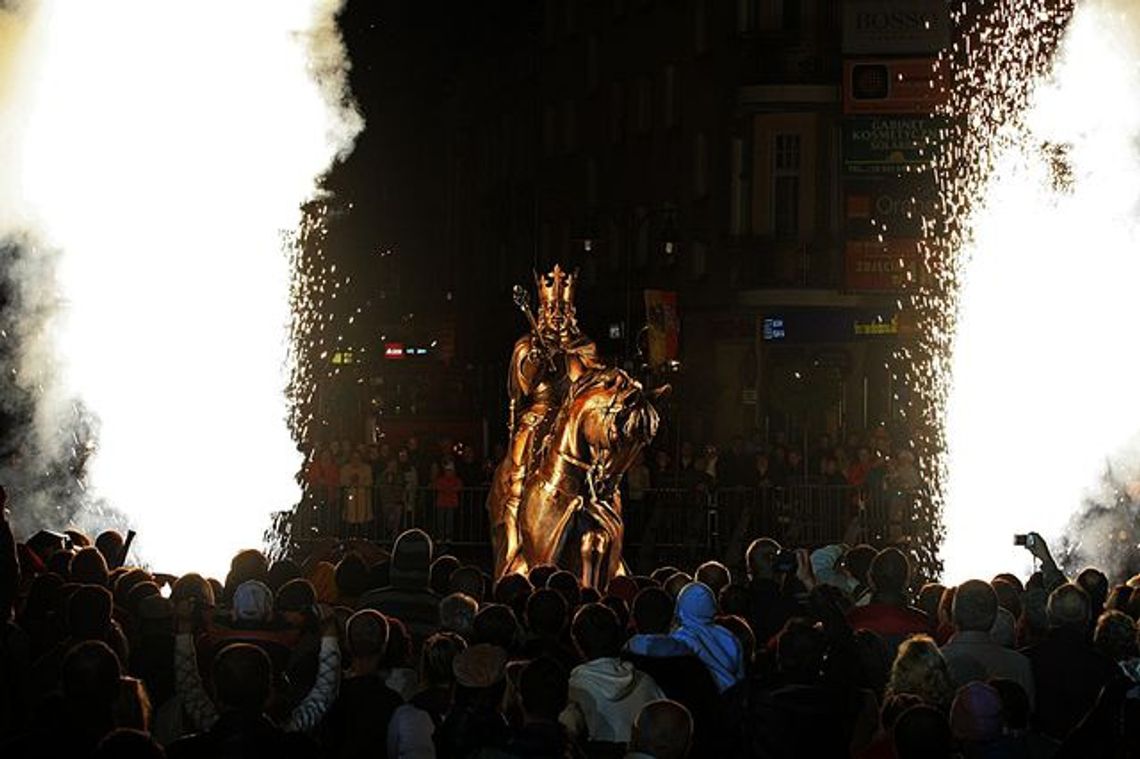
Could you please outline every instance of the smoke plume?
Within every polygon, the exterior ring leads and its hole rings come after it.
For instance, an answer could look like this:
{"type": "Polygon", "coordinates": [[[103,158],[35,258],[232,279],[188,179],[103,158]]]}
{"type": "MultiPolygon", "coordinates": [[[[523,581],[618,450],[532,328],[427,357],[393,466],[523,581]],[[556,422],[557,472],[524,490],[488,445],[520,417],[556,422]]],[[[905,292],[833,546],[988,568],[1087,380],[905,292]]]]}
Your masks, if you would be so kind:
{"type": "Polygon", "coordinates": [[[271,513],[290,508],[299,496],[294,478],[301,462],[287,425],[291,266],[289,252],[305,203],[319,195],[319,181],[332,162],[346,156],[363,124],[347,92],[348,62],[336,22],[342,0],[164,3],[147,0],[24,0],[0,4],[0,252],[3,256],[0,408],[9,431],[1,477],[13,491],[13,518],[19,532],[74,525],[91,532],[110,526],[137,528],[141,558],[172,572],[200,569],[221,573],[234,549],[258,545],[271,513]]]}

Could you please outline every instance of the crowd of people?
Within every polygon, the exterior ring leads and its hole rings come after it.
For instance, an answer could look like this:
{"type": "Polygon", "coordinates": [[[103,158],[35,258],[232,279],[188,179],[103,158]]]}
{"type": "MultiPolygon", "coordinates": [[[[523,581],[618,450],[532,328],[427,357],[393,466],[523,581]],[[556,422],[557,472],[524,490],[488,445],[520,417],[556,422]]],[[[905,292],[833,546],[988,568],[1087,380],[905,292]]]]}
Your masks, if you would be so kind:
{"type": "MultiPolygon", "coordinates": [[[[770,492],[812,485],[828,492],[837,505],[850,501],[844,492],[854,490],[887,502],[893,493],[919,493],[923,484],[911,452],[892,440],[885,427],[877,427],[865,436],[852,436],[842,445],[823,435],[814,446],[792,445],[779,435],[768,444],[737,437],[726,447],[681,442],[673,451],[664,441],[639,454],[622,481],[625,503],[640,536],[643,529],[660,529],[660,521],[648,513],[659,505],[684,502],[687,508],[715,493],[770,492]]],[[[435,536],[448,541],[454,537],[456,514],[464,499],[481,508],[495,469],[505,452],[501,443],[483,456],[472,445],[444,437],[424,445],[414,435],[401,444],[334,441],[313,447],[305,473],[309,499],[340,535],[394,539],[404,527],[428,525],[435,536]]],[[[893,521],[904,521],[900,512],[893,521]]]]}
{"type": "Polygon", "coordinates": [[[498,578],[437,550],[430,535],[416,529],[401,533],[389,553],[371,542],[313,544],[306,555],[270,560],[253,548],[236,554],[225,578],[161,575],[161,556],[150,569],[124,564],[127,553],[119,533],[40,532],[17,544],[5,520],[0,526],[0,755],[7,757],[658,757],[856,757],[860,759],[1140,757],[1140,577],[1115,585],[1095,568],[1064,578],[1039,535],[1028,541],[1041,569],[1024,580],[1009,573],[947,587],[915,578],[905,551],[864,545],[790,549],[768,538],[755,538],[732,567],[713,561],[615,577],[602,589],[582,587],[574,574],[549,565],[498,578]]]}

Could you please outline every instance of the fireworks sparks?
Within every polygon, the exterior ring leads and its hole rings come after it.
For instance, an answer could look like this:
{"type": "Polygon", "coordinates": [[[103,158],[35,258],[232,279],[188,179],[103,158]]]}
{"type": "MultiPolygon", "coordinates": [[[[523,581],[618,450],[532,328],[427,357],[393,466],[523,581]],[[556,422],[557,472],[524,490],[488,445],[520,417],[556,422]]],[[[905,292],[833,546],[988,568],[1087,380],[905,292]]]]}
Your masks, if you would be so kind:
{"type": "Polygon", "coordinates": [[[939,276],[921,298],[927,331],[915,357],[921,370],[912,380],[926,393],[928,433],[921,441],[929,478],[939,483],[946,534],[942,554],[948,581],[987,576],[1029,559],[1011,544],[1012,534],[1036,529],[1056,544],[1086,492],[1097,484],[1107,458],[1140,429],[1133,387],[1140,360],[1127,346],[1131,340],[1133,288],[1139,274],[1137,221],[1140,115],[1134,95],[1140,85],[1140,13],[1128,3],[1093,0],[1077,4],[1005,0],[972,17],[962,5],[956,21],[969,31],[949,54],[954,75],[944,150],[935,163],[943,211],[930,230],[927,265],[939,276]]]}
{"type": "Polygon", "coordinates": [[[275,0],[271,3],[154,3],[147,0],[112,0],[96,3],[42,0],[22,5],[28,14],[19,61],[0,68],[4,111],[20,118],[5,125],[5,138],[20,162],[0,180],[0,194],[17,203],[1,224],[0,235],[26,234],[41,245],[26,254],[43,262],[36,287],[58,293],[59,307],[44,342],[21,355],[21,368],[51,381],[40,393],[40,435],[57,436],[63,423],[57,411],[78,399],[98,420],[97,447],[88,464],[88,483],[95,497],[107,499],[137,530],[143,560],[160,558],[162,571],[202,570],[222,574],[235,549],[259,545],[271,512],[291,508],[299,494],[294,477],[301,462],[291,433],[287,383],[303,406],[308,392],[289,365],[289,333],[295,307],[310,294],[309,271],[295,273],[281,238],[301,222],[300,206],[317,193],[316,180],[352,143],[361,121],[344,99],[345,57],[334,19],[340,0],[275,0]]]}

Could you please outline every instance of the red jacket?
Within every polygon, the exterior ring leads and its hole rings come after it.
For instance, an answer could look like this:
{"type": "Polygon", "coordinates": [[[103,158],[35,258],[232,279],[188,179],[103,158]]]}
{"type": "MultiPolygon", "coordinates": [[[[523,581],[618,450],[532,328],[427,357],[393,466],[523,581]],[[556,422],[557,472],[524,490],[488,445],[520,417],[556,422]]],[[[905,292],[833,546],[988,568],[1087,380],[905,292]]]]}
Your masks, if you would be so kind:
{"type": "Polygon", "coordinates": [[[463,485],[462,480],[452,471],[446,471],[435,479],[433,486],[436,492],[436,508],[457,508],[459,504],[459,495],[463,485]]]}

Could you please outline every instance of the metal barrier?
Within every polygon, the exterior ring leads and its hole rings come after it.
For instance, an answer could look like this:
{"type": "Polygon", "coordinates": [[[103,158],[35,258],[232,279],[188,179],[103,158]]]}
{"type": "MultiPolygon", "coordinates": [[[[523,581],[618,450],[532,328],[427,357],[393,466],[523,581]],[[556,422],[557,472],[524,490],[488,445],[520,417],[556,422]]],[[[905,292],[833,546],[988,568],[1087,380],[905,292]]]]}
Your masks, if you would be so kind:
{"type": "MultiPolygon", "coordinates": [[[[909,540],[927,528],[922,520],[921,497],[915,493],[891,491],[870,494],[857,487],[805,484],[782,487],[748,487],[715,489],[653,488],[639,495],[623,492],[626,561],[637,568],[654,567],[668,562],[687,565],[715,557],[738,565],[749,542],[760,535],[772,537],[785,545],[812,547],[838,542],[866,542],[879,545],[909,540]]],[[[433,488],[311,488],[290,517],[292,537],[300,541],[323,538],[362,539],[388,544],[403,530],[420,527],[447,548],[486,549],[490,542],[486,504],[488,485],[460,489],[457,506],[448,508],[438,505],[438,494],[433,488]]]]}

